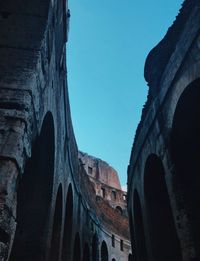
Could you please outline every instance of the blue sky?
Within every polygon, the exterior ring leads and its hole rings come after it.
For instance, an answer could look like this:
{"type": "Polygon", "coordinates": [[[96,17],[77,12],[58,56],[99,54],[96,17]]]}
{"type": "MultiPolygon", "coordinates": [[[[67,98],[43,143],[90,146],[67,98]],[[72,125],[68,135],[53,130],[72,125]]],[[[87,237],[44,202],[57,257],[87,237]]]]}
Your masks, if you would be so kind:
{"type": "Polygon", "coordinates": [[[136,128],[140,119],[142,107],[146,99],[148,88],[143,76],[145,59],[150,50],[160,41],[175,18],[183,0],[125,0],[121,1],[115,0],[69,0],[69,6],[71,13],[69,39],[67,50],[68,80],[71,109],[73,124],[76,138],[79,149],[89,154],[100,158],[106,161],[117,170],[122,184],[125,185],[127,180],[127,169],[136,128]]]}

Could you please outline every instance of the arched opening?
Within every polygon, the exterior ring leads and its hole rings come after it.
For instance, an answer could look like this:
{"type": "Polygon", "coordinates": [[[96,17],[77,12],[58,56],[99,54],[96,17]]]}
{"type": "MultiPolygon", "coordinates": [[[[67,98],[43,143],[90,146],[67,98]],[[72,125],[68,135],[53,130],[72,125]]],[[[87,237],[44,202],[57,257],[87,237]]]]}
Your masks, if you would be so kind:
{"type": "Polygon", "coordinates": [[[71,254],[71,243],[73,220],[73,193],[71,183],[68,188],[66,203],[65,219],[64,230],[63,240],[62,255],[62,261],[70,260],[71,254]]]}
{"type": "Polygon", "coordinates": [[[80,261],[81,259],[81,253],[80,240],[79,233],[77,233],[75,238],[74,245],[73,257],[73,261],[80,261]]]}
{"type": "Polygon", "coordinates": [[[17,260],[26,261],[34,261],[36,260],[41,261],[45,259],[47,238],[47,229],[49,209],[50,209],[53,184],[54,170],[54,153],[55,149],[54,140],[54,126],[52,114],[48,112],[44,119],[40,135],[36,140],[33,147],[31,158],[27,160],[24,172],[20,181],[17,193],[17,227],[15,237],[11,254],[10,261],[19,261],[17,260]]]}
{"type": "Polygon", "coordinates": [[[86,261],[90,261],[90,252],[89,245],[87,244],[85,244],[84,249],[83,255],[83,259],[81,260],[86,261]]]}
{"type": "Polygon", "coordinates": [[[62,186],[60,185],[58,190],[56,202],[55,208],[54,217],[53,227],[51,244],[50,259],[52,261],[58,261],[60,260],[59,255],[60,257],[60,247],[61,249],[60,242],[61,238],[62,220],[62,186]]]}
{"type": "Polygon", "coordinates": [[[98,252],[98,238],[96,233],[93,237],[92,242],[92,261],[98,261],[99,260],[98,255],[99,257],[98,252]]]}
{"type": "Polygon", "coordinates": [[[108,251],[107,246],[105,242],[106,241],[103,241],[101,247],[101,261],[108,261],[108,251]]]}
{"type": "Polygon", "coordinates": [[[112,258],[112,261],[116,261],[116,259],[114,258],[112,258]]]}
{"type": "Polygon", "coordinates": [[[121,207],[119,205],[118,207],[117,205],[116,210],[121,216],[123,213],[123,211],[121,207]]]}
{"type": "Polygon", "coordinates": [[[111,194],[111,198],[114,202],[117,198],[117,194],[116,191],[112,191],[111,194]]]}
{"type": "Polygon", "coordinates": [[[128,257],[128,261],[133,261],[133,257],[132,254],[129,254],[128,257]]]}
{"type": "Polygon", "coordinates": [[[148,221],[152,254],[155,261],[161,261],[159,260],[168,261],[178,261],[182,260],[179,241],[177,235],[169,198],[169,197],[165,180],[165,174],[163,165],[161,159],[154,154],[153,154],[148,157],[145,167],[144,180],[144,184],[145,200],[146,204],[148,221]]]}
{"type": "Polygon", "coordinates": [[[136,190],[135,189],[134,196],[133,206],[134,220],[135,235],[136,243],[136,250],[135,248],[136,260],[139,261],[147,261],[147,253],[145,239],[144,228],[143,223],[143,219],[141,205],[140,201],[139,196],[136,190]]]}
{"type": "Polygon", "coordinates": [[[184,91],[178,101],[174,115],[172,128],[171,139],[171,148],[172,158],[174,165],[176,174],[175,176],[178,183],[182,190],[184,201],[193,235],[196,251],[198,254],[198,258],[200,258],[200,247],[199,249],[200,241],[200,183],[199,166],[200,156],[200,110],[200,78],[189,85],[184,91]]]}

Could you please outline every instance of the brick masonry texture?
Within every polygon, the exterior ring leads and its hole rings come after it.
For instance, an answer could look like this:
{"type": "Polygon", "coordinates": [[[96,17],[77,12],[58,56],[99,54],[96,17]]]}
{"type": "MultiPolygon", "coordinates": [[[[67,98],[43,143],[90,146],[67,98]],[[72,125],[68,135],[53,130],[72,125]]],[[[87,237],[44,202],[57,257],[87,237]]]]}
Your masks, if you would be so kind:
{"type": "Polygon", "coordinates": [[[199,52],[200,8],[199,1],[193,0],[185,0],[179,14],[163,39],[148,55],[145,66],[145,77],[148,82],[149,88],[148,98],[143,110],[134,141],[128,169],[128,207],[132,245],[136,260],[161,260],[184,261],[200,259],[199,244],[200,240],[199,235],[199,194],[200,182],[198,172],[199,128],[199,121],[200,111],[199,107],[200,89],[200,59],[199,52]]]}
{"type": "Polygon", "coordinates": [[[46,0],[42,1],[38,0],[9,0],[0,2],[0,126],[0,260],[16,261],[21,260],[31,261],[60,260],[98,260],[108,254],[109,259],[126,260],[131,252],[130,246],[127,217],[122,216],[106,203],[97,201],[94,188],[83,169],[78,157],[78,150],[72,126],[67,85],[66,50],[66,43],[68,39],[69,21],[68,3],[66,1],[46,0]],[[112,235],[115,235],[115,247],[112,246],[112,235]],[[123,239],[124,249],[120,249],[120,243],[123,239]]]}

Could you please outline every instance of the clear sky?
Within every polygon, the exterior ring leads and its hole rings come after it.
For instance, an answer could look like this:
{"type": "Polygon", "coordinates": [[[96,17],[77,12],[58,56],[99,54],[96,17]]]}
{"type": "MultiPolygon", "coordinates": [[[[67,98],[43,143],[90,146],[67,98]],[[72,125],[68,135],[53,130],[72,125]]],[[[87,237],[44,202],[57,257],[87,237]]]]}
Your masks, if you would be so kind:
{"type": "Polygon", "coordinates": [[[73,124],[76,138],[79,149],[89,154],[102,159],[106,161],[117,170],[123,187],[127,181],[127,169],[136,128],[140,119],[142,108],[146,98],[148,88],[143,76],[145,59],[150,50],[160,41],[174,20],[183,1],[181,0],[136,0],[69,0],[69,6],[71,13],[69,39],[67,50],[68,80],[70,100],[73,124]]]}

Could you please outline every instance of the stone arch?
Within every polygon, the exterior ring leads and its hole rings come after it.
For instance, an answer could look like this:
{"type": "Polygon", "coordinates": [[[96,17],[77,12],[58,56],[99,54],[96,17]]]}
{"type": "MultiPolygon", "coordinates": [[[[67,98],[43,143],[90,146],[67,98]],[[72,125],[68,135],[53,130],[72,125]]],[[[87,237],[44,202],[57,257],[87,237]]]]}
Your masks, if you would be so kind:
{"type": "Polygon", "coordinates": [[[133,261],[133,257],[132,254],[129,254],[128,257],[128,261],[133,261]]]}
{"type": "Polygon", "coordinates": [[[105,241],[103,241],[101,247],[101,261],[108,261],[108,250],[107,245],[105,241]]]}
{"type": "Polygon", "coordinates": [[[73,261],[80,261],[81,259],[81,253],[80,238],[79,233],[76,233],[74,244],[73,257],[73,261]]]}
{"type": "Polygon", "coordinates": [[[26,260],[33,261],[37,260],[40,261],[44,260],[46,254],[47,232],[48,216],[50,210],[53,186],[54,174],[54,163],[55,145],[54,124],[52,115],[49,111],[44,118],[40,134],[36,139],[33,145],[31,158],[26,161],[24,172],[20,181],[17,193],[17,227],[13,247],[11,252],[10,261],[26,260]]]}
{"type": "Polygon", "coordinates": [[[121,207],[120,206],[116,206],[116,208],[115,208],[118,213],[122,215],[123,213],[123,211],[121,207]]]}
{"type": "Polygon", "coordinates": [[[90,261],[90,249],[88,243],[86,243],[84,247],[83,255],[83,259],[81,260],[86,261],[90,261]]]}
{"type": "Polygon", "coordinates": [[[53,227],[51,243],[50,257],[50,261],[59,261],[60,259],[60,251],[61,247],[60,243],[61,239],[62,221],[62,209],[63,203],[62,188],[61,183],[58,189],[56,201],[54,215],[53,227]]]}
{"type": "Polygon", "coordinates": [[[71,247],[72,235],[73,217],[73,193],[72,186],[73,185],[69,184],[68,189],[66,201],[65,217],[64,232],[63,238],[62,255],[62,261],[65,261],[70,259],[71,255],[71,247]]]}
{"type": "Polygon", "coordinates": [[[136,260],[139,261],[147,261],[147,252],[145,238],[143,221],[143,217],[142,212],[140,200],[137,190],[134,191],[133,201],[133,205],[134,221],[135,235],[136,245],[135,250],[136,260]]]}
{"type": "Polygon", "coordinates": [[[169,197],[165,180],[165,173],[163,165],[161,159],[155,154],[151,154],[147,159],[145,166],[144,175],[144,189],[145,199],[147,214],[147,219],[149,227],[149,234],[152,254],[155,261],[161,261],[159,260],[167,261],[169,260],[174,261],[178,261],[182,260],[181,256],[180,245],[176,230],[172,212],[169,197]]]}
{"type": "Polygon", "coordinates": [[[98,255],[99,257],[98,252],[98,237],[96,233],[95,233],[92,240],[92,261],[98,261],[99,260],[98,255]]]}
{"type": "Polygon", "coordinates": [[[173,119],[172,129],[171,136],[171,155],[174,166],[175,174],[175,180],[180,188],[182,193],[184,204],[185,209],[186,209],[191,228],[192,233],[198,258],[200,258],[200,251],[199,247],[200,241],[200,211],[199,207],[200,203],[200,185],[199,164],[200,156],[199,152],[200,148],[200,102],[200,77],[198,79],[189,84],[185,89],[181,95],[177,103],[173,119]]]}

